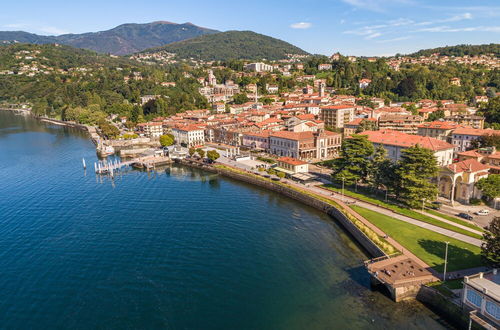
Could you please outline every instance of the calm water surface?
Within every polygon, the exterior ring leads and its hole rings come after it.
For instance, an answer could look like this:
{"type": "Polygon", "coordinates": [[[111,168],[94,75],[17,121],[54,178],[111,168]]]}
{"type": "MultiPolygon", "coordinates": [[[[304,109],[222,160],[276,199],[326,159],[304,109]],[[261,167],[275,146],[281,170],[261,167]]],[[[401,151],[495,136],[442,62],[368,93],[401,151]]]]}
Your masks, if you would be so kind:
{"type": "Polygon", "coordinates": [[[76,130],[45,124],[7,112],[0,112],[0,328],[37,329],[67,328],[76,329],[104,328],[115,329],[148,328],[183,329],[439,329],[444,327],[440,319],[418,303],[393,304],[385,295],[369,290],[369,278],[361,266],[366,256],[331,218],[313,209],[265,190],[184,167],[172,167],[155,174],[131,171],[113,180],[96,178],[92,170],[83,171],[81,161],[83,156],[91,167],[96,159],[94,147],[85,134],[76,130]]]}

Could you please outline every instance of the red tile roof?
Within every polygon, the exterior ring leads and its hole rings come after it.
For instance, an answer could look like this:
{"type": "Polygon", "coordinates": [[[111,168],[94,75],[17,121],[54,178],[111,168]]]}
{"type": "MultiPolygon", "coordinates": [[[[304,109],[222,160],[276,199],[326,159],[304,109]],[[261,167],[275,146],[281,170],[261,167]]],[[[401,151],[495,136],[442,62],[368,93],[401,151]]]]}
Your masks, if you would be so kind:
{"type": "Polygon", "coordinates": [[[397,146],[402,147],[411,147],[417,145],[417,144],[422,147],[428,149],[435,151],[450,149],[454,149],[454,146],[444,141],[429,137],[425,137],[416,135],[412,135],[397,131],[387,130],[381,130],[379,131],[366,131],[361,133],[361,135],[366,135],[371,142],[373,143],[397,146]]]}
{"type": "Polygon", "coordinates": [[[462,127],[464,128],[458,128],[452,132],[454,133],[452,134],[463,135],[481,136],[486,135],[500,135],[500,130],[486,129],[478,129],[466,127],[462,127]]]}
{"type": "Polygon", "coordinates": [[[288,157],[282,157],[277,159],[279,160],[277,161],[281,162],[296,166],[297,165],[303,165],[308,163],[294,158],[288,157]]]}
{"type": "Polygon", "coordinates": [[[428,122],[418,125],[419,128],[423,128],[442,129],[444,130],[455,129],[463,126],[455,122],[447,121],[434,121],[432,122],[428,122]]]}
{"type": "Polygon", "coordinates": [[[468,171],[473,172],[478,172],[483,171],[488,172],[489,168],[489,166],[483,164],[474,159],[468,159],[466,160],[448,165],[447,168],[454,172],[455,173],[459,173],[468,171]]]}

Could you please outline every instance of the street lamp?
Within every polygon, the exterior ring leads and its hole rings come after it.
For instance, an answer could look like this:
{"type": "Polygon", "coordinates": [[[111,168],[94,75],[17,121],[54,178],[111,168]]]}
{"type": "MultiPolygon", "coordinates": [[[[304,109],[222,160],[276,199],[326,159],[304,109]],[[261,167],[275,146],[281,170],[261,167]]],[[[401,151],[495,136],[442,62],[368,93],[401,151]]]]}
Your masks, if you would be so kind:
{"type": "Polygon", "coordinates": [[[445,253],[445,259],[444,268],[443,281],[446,281],[446,274],[447,264],[448,248],[449,242],[447,241],[444,243],[446,244],[445,253]]]}

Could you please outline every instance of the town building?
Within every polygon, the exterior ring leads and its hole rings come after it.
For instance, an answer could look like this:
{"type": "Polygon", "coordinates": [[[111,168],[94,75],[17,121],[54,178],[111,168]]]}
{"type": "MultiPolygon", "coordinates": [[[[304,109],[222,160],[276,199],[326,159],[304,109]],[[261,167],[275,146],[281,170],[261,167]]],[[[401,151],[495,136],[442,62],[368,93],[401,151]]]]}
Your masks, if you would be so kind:
{"type": "Polygon", "coordinates": [[[425,136],[435,138],[452,144],[452,132],[461,126],[458,123],[445,121],[434,121],[430,122],[423,123],[418,126],[417,134],[421,136],[425,136]]]}
{"type": "Polygon", "coordinates": [[[333,128],[343,128],[345,124],[350,122],[354,120],[354,116],[355,110],[354,106],[350,105],[332,105],[328,106],[324,106],[320,108],[320,115],[321,119],[325,124],[326,127],[333,128]]]}
{"type": "Polygon", "coordinates": [[[270,131],[260,131],[258,132],[247,132],[243,133],[242,140],[242,145],[249,148],[256,150],[268,151],[269,147],[269,139],[270,131]]]}
{"type": "Polygon", "coordinates": [[[445,167],[441,168],[438,178],[438,184],[439,194],[444,197],[449,199],[452,204],[456,201],[468,205],[471,198],[479,199],[482,196],[481,191],[476,188],[475,185],[480,179],[488,177],[489,173],[489,167],[481,163],[474,159],[468,159],[460,162],[450,164],[445,167]]]}
{"type": "Polygon", "coordinates": [[[473,147],[472,142],[478,139],[482,136],[487,135],[500,135],[500,130],[484,129],[478,129],[467,127],[462,127],[454,130],[452,134],[452,143],[455,147],[456,152],[462,152],[470,149],[473,147]]]}
{"type": "Polygon", "coordinates": [[[458,161],[462,161],[470,159],[473,159],[479,162],[488,166],[490,170],[490,174],[500,174],[500,152],[494,147],[487,147],[483,148],[461,152],[457,153],[458,161]]]}
{"type": "Polygon", "coordinates": [[[321,71],[333,70],[332,69],[332,64],[319,64],[318,66],[318,70],[321,71]]]}
{"type": "Polygon", "coordinates": [[[490,329],[500,328],[500,274],[498,273],[498,269],[493,269],[492,271],[464,277],[464,283],[463,291],[461,296],[463,305],[467,311],[475,311],[481,315],[479,316],[472,314],[472,320],[481,324],[483,319],[489,320],[490,325],[490,329]]]}
{"type": "Polygon", "coordinates": [[[271,153],[275,155],[296,158],[303,160],[316,160],[329,159],[337,157],[339,152],[342,140],[340,134],[328,131],[320,130],[316,132],[306,131],[308,132],[295,132],[283,131],[271,132],[269,140],[269,149],[271,153]]]}
{"type": "Polygon", "coordinates": [[[361,126],[364,121],[366,121],[370,122],[373,127],[372,129],[367,129],[370,130],[376,130],[378,126],[377,125],[378,121],[374,118],[357,118],[352,121],[344,125],[344,129],[343,132],[345,137],[350,136],[354,134],[359,131],[362,131],[361,126]]]}
{"type": "Polygon", "coordinates": [[[205,141],[204,133],[204,129],[197,125],[185,125],[187,126],[176,127],[172,128],[172,133],[177,144],[184,145],[188,147],[193,147],[203,145],[205,141]]]}
{"type": "Polygon", "coordinates": [[[160,122],[149,122],[147,123],[141,123],[137,125],[137,129],[139,134],[147,137],[154,138],[160,137],[163,133],[163,124],[160,122]]]}
{"type": "Polygon", "coordinates": [[[368,87],[371,82],[371,80],[369,79],[361,79],[359,82],[359,87],[360,89],[364,89],[368,87]]]}
{"type": "Polygon", "coordinates": [[[445,121],[452,121],[464,126],[467,126],[478,129],[482,129],[484,128],[484,124],[485,118],[481,116],[466,114],[456,114],[458,115],[449,116],[444,118],[445,121]]]}
{"type": "Polygon", "coordinates": [[[246,70],[258,72],[272,72],[274,68],[272,67],[274,66],[265,63],[259,62],[257,63],[250,63],[245,65],[244,68],[246,70]]]}
{"type": "Polygon", "coordinates": [[[381,130],[379,131],[366,131],[361,133],[361,135],[366,135],[371,142],[377,147],[381,146],[386,149],[388,158],[395,162],[400,160],[402,155],[402,151],[408,148],[418,145],[421,147],[432,150],[439,166],[446,166],[452,163],[453,160],[454,146],[444,141],[428,137],[424,137],[416,135],[412,135],[396,131],[386,130],[381,130]]]}
{"type": "Polygon", "coordinates": [[[416,115],[396,115],[390,114],[388,115],[381,115],[378,121],[378,125],[379,129],[388,129],[405,133],[410,134],[417,134],[418,130],[418,126],[423,122],[423,117],[416,115]]]}
{"type": "Polygon", "coordinates": [[[287,174],[306,173],[310,172],[309,171],[309,165],[307,162],[297,159],[289,157],[281,157],[277,159],[277,165],[276,170],[281,171],[287,174]]]}

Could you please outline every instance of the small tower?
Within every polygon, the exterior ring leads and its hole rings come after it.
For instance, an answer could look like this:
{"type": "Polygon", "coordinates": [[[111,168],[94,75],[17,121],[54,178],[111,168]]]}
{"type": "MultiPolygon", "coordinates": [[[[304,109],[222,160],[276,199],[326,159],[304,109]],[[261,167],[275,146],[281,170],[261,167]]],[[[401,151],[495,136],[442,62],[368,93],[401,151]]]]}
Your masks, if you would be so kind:
{"type": "Polygon", "coordinates": [[[320,97],[324,97],[325,95],[325,83],[323,82],[321,82],[319,86],[319,95],[320,97]]]}

